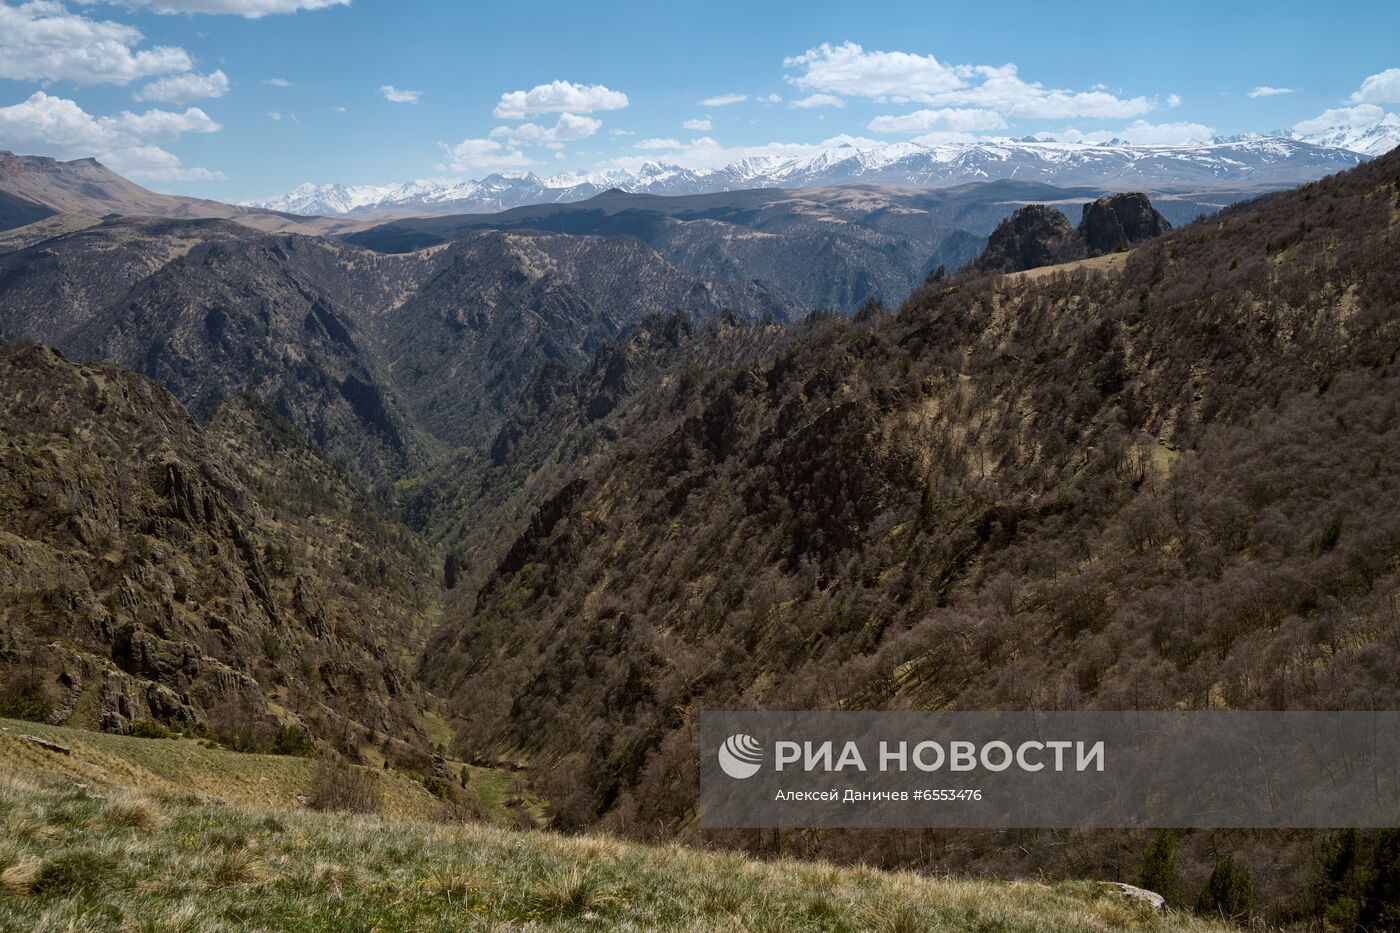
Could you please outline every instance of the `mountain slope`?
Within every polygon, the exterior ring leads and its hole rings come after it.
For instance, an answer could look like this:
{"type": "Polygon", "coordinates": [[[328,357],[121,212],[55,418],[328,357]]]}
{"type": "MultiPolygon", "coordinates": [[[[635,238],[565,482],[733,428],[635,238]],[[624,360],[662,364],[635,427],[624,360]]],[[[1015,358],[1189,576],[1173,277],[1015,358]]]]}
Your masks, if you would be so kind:
{"type": "Polygon", "coordinates": [[[414,544],[267,410],[253,401],[227,401],[207,426],[195,423],[175,399],[153,382],[107,363],[74,364],[42,346],[18,346],[0,355],[0,521],[3,634],[0,643],[6,702],[47,720],[124,733],[140,722],[207,729],[229,745],[270,749],[280,728],[306,731],[349,753],[386,736],[426,744],[418,725],[419,696],[404,668],[436,589],[414,544]]]}
{"type": "Polygon", "coordinates": [[[443,448],[490,438],[525,383],[546,359],[580,367],[604,341],[615,339],[648,313],[684,308],[702,320],[731,307],[746,317],[788,319],[797,309],[794,301],[759,283],[714,284],[680,271],[635,239],[471,232],[445,247],[405,256],[384,256],[330,238],[261,233],[227,221],[119,218],[0,251],[0,338],[39,340],[82,358],[111,360],[159,380],[199,417],[226,398],[250,392],[268,402],[323,449],[332,462],[367,484],[384,485],[432,461],[443,448]]]}
{"type": "MultiPolygon", "coordinates": [[[[574,837],[508,830],[479,823],[437,825],[401,818],[211,806],[190,793],[160,793],[154,787],[120,788],[94,781],[58,783],[8,769],[0,782],[0,812],[6,892],[0,899],[0,926],[32,930],[55,924],[92,927],[94,915],[125,926],[269,929],[311,931],[381,927],[392,929],[534,929],[866,931],[915,929],[937,933],[982,929],[1022,933],[1053,928],[1095,933],[1129,930],[1193,933],[1227,933],[1225,924],[1177,913],[1157,914],[1111,885],[1085,881],[1058,885],[957,880],[861,868],[842,869],[790,859],[755,860],[679,847],[646,847],[599,836],[574,837]],[[74,819],[83,819],[83,834],[58,851],[49,837],[70,832],[74,819]],[[178,853],[180,872],[171,872],[172,853],[178,853]]],[[[0,733],[0,750],[15,741],[0,733]]]]}
{"type": "Polygon", "coordinates": [[[155,216],[176,219],[222,218],[264,231],[316,233],[355,228],[353,224],[321,218],[288,215],[277,211],[231,205],[211,200],[156,194],[122,177],[91,158],[63,162],[47,157],[18,155],[0,149],[0,230],[22,226],[57,212],[102,217],[110,214],[155,216]]]}
{"type": "Polygon", "coordinates": [[[1400,283],[1392,256],[1400,240],[1400,153],[1144,243],[1112,274],[1072,273],[1035,279],[966,275],[919,290],[899,312],[829,326],[782,349],[774,360],[712,375],[698,386],[668,387],[619,430],[630,442],[585,463],[512,545],[470,610],[449,614],[424,661],[426,677],[473,717],[461,735],[463,749],[531,758],[564,823],[684,827],[691,814],[671,789],[695,781],[693,711],[702,708],[1173,708],[1389,707],[1396,702],[1389,596],[1399,586],[1400,516],[1393,509],[1400,428],[1395,412],[1400,283]]]}

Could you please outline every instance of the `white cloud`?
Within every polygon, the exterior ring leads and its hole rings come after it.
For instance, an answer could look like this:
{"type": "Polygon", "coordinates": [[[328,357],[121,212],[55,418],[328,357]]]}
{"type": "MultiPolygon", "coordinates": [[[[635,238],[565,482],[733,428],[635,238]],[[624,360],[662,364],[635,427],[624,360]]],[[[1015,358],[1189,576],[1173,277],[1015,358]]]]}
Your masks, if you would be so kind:
{"type": "Polygon", "coordinates": [[[561,113],[553,127],[545,127],[529,122],[514,127],[500,126],[491,131],[490,136],[504,138],[523,144],[534,144],[555,145],[565,142],[578,140],[594,135],[602,126],[602,122],[594,118],[567,113],[561,113]]]}
{"type": "MultiPolygon", "coordinates": [[[[269,15],[291,13],[303,10],[311,11],[350,4],[351,0],[124,0],[130,4],[152,7],[162,13],[193,13],[232,14],[254,19],[269,15]]],[[[78,0],[83,3],[91,3],[97,0],[78,0]]]]}
{"type": "Polygon", "coordinates": [[[379,90],[387,101],[397,103],[411,103],[416,105],[424,92],[416,90],[401,90],[389,84],[379,86],[379,90]]]}
{"type": "Polygon", "coordinates": [[[187,133],[213,133],[222,128],[200,109],[191,107],[182,112],[152,110],[141,114],[125,111],[115,116],[94,117],[70,100],[38,91],[22,103],[0,108],[0,139],[16,150],[65,158],[94,157],[115,170],[137,179],[161,181],[207,180],[223,176],[205,169],[181,167],[179,158],[154,144],[159,141],[174,140],[187,133]]]}
{"type": "Polygon", "coordinates": [[[894,100],[920,100],[925,96],[965,87],[965,83],[955,70],[932,57],[899,52],[867,52],[859,45],[849,41],[837,46],[825,43],[800,55],[784,59],[784,67],[803,67],[803,74],[789,79],[798,87],[848,96],[887,98],[894,100]]]}
{"type": "Polygon", "coordinates": [[[600,85],[580,85],[565,81],[557,80],[549,84],[541,84],[527,91],[514,91],[503,94],[492,113],[497,119],[518,120],[542,113],[586,113],[617,110],[627,107],[629,102],[625,94],[600,85]]]}
{"type": "Polygon", "coordinates": [[[156,101],[180,104],[199,99],[222,97],[229,90],[230,82],[222,70],[218,70],[208,75],[201,75],[193,72],[159,79],[145,85],[133,97],[139,101],[156,101]]]}
{"type": "Polygon", "coordinates": [[[1006,121],[995,111],[983,109],[944,108],[940,109],[926,109],[899,116],[879,116],[870,121],[867,128],[875,132],[892,133],[948,132],[964,133],[1000,129],[1007,127],[1006,121]]]}
{"type": "Polygon", "coordinates": [[[725,94],[707,98],[698,102],[698,106],[709,107],[719,107],[744,102],[749,98],[747,94],[725,94]]]}
{"type": "Polygon", "coordinates": [[[791,101],[790,106],[795,108],[808,109],[828,106],[838,108],[842,108],[846,105],[841,98],[831,94],[821,93],[816,93],[803,98],[791,101]]]}
{"type": "Polygon", "coordinates": [[[608,135],[614,137],[624,137],[636,135],[634,131],[617,128],[613,128],[608,131],[608,135]]]}
{"type": "Polygon", "coordinates": [[[1266,97],[1284,95],[1295,93],[1295,89],[1284,87],[1279,87],[1264,85],[1260,85],[1252,89],[1247,95],[1252,98],[1266,97]]]}
{"type": "Polygon", "coordinates": [[[1116,134],[1121,138],[1138,145],[1182,145],[1200,143],[1208,143],[1216,134],[1215,129],[1206,125],[1190,122],[1169,122],[1154,124],[1139,120],[1116,134]]]}
{"type": "Polygon", "coordinates": [[[1355,107],[1329,109],[1313,118],[1296,123],[1293,128],[1297,133],[1308,134],[1320,132],[1338,127],[1368,127],[1385,117],[1385,111],[1380,107],[1373,104],[1363,104],[1355,107]]]}
{"type": "Polygon", "coordinates": [[[291,86],[292,82],[284,78],[278,77],[274,77],[265,79],[264,79],[262,83],[273,87],[286,88],[291,86]]]}
{"type": "Polygon", "coordinates": [[[782,143],[775,142],[756,146],[725,146],[708,136],[698,138],[656,155],[619,157],[611,162],[614,167],[635,170],[644,164],[658,160],[692,169],[717,168],[738,160],[748,158],[779,157],[783,158],[809,155],[821,150],[845,146],[869,148],[881,145],[878,141],[840,134],[816,144],[782,143]]]}
{"type": "Polygon", "coordinates": [[[1180,106],[1182,102],[1182,98],[1177,94],[1173,93],[1168,95],[1167,100],[1167,106],[1170,108],[1176,108],[1180,106]]]}
{"type": "Polygon", "coordinates": [[[1046,88],[1039,83],[1022,81],[1015,65],[947,65],[928,55],[880,51],[867,52],[859,45],[849,41],[838,46],[825,44],[784,60],[784,67],[801,69],[801,73],[787,78],[791,83],[806,90],[899,103],[911,102],[950,106],[974,106],[994,109],[1007,118],[1057,119],[1071,117],[1118,118],[1137,116],[1153,109],[1155,104],[1143,96],[1124,100],[1100,88],[1081,92],[1046,88]]]}
{"type": "Polygon", "coordinates": [[[668,149],[678,149],[682,147],[682,143],[678,140],[673,138],[652,138],[641,140],[634,144],[634,148],[645,150],[668,149]]]}
{"type": "Polygon", "coordinates": [[[344,113],[348,112],[348,108],[344,106],[333,106],[332,108],[333,112],[338,113],[344,113]]]}
{"type": "Polygon", "coordinates": [[[1350,102],[1358,104],[1400,103],[1400,68],[1391,68],[1366,78],[1359,89],[1350,96],[1350,102]]]}
{"type": "Polygon", "coordinates": [[[1139,120],[1124,128],[1116,130],[1103,130],[1085,133],[1073,128],[1056,133],[1036,134],[1046,139],[1089,144],[1100,144],[1116,139],[1135,145],[1154,146],[1170,146],[1208,143],[1216,134],[1214,127],[1192,122],[1174,122],[1154,124],[1139,120]]]}
{"type": "Polygon", "coordinates": [[[536,163],[517,148],[509,148],[496,140],[489,139],[466,139],[455,146],[446,147],[448,158],[446,165],[447,170],[457,173],[493,172],[528,168],[536,163]]]}
{"type": "Polygon", "coordinates": [[[278,111],[268,111],[267,116],[275,122],[280,122],[284,115],[278,111]]]}
{"type": "Polygon", "coordinates": [[[708,118],[688,119],[682,123],[682,128],[694,131],[706,132],[712,130],[712,121],[708,118]]]}
{"type": "Polygon", "coordinates": [[[181,48],[167,46],[137,49],[145,41],[141,31],[120,23],[92,20],[69,11],[53,0],[32,0],[14,7],[0,2],[0,78],[31,81],[70,81],[78,85],[125,84],[134,80],[189,71],[194,67],[188,53],[181,48]]]}
{"type": "Polygon", "coordinates": [[[978,138],[969,133],[954,131],[935,131],[913,137],[911,142],[927,146],[936,146],[954,144],[967,144],[976,142],[978,138]]]}
{"type": "Polygon", "coordinates": [[[778,94],[773,93],[756,98],[757,101],[764,103],[776,104],[782,102],[782,97],[778,94]]]}
{"type": "Polygon", "coordinates": [[[1039,84],[1025,82],[1019,76],[1015,65],[998,66],[975,66],[969,71],[982,81],[974,86],[947,93],[930,95],[928,102],[936,104],[971,105],[994,109],[1007,118],[1058,119],[1081,117],[1108,119],[1136,116],[1154,109],[1154,104],[1145,97],[1123,99],[1102,90],[1077,92],[1045,88],[1039,84]]]}

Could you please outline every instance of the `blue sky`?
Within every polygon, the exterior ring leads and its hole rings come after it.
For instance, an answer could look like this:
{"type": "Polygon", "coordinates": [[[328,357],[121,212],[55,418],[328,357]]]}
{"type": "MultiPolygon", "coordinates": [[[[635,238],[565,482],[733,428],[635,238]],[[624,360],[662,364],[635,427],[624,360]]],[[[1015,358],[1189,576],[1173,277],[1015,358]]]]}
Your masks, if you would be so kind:
{"type": "Polygon", "coordinates": [[[0,0],[0,148],[71,158],[93,154],[152,188],[234,200],[273,194],[305,182],[385,183],[423,177],[474,177],[511,167],[548,173],[635,164],[646,157],[703,167],[751,154],[800,152],[830,139],[943,141],[1045,132],[1069,139],[1119,136],[1135,142],[1174,142],[1208,134],[1284,129],[1334,109],[1346,120],[1356,107],[1400,110],[1400,3],[1213,3],[1157,5],[1026,3],[695,3],[389,2],[385,0],[68,0],[0,0]]]}

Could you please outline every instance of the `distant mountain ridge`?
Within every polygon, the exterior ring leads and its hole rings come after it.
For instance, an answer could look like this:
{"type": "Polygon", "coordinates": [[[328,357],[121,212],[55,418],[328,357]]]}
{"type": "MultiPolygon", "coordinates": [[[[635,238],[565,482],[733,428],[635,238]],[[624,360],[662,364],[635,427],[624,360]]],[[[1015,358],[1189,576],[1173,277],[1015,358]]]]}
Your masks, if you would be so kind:
{"type": "Polygon", "coordinates": [[[0,149],[0,231],[17,228],[59,214],[100,219],[110,215],[142,215],[178,219],[226,219],[261,231],[315,234],[355,229],[352,221],[295,216],[263,208],[226,204],[215,200],[160,194],[136,184],[91,158],[63,161],[43,156],[21,155],[0,149]]]}
{"type": "MultiPolygon", "coordinates": [[[[996,225],[1023,204],[1046,203],[1073,211],[1106,195],[1101,187],[1059,187],[1037,182],[1005,179],[932,189],[866,185],[810,189],[766,188],[681,196],[635,194],[611,190],[580,202],[533,205],[495,212],[398,219],[345,236],[348,241],[385,253],[404,253],[442,244],[472,230],[537,230],[590,237],[624,235],[639,238],[683,270],[704,280],[736,282],[764,281],[795,297],[807,307],[854,311],[868,298],[898,302],[939,265],[956,270],[975,257],[996,225]]],[[[1222,189],[1157,198],[1168,218],[1179,225],[1254,194],[1253,188],[1222,189]]]]}
{"type": "Polygon", "coordinates": [[[1328,135],[1329,142],[1280,136],[1241,137],[1187,146],[1142,146],[1112,141],[1101,144],[1053,142],[1032,138],[930,146],[904,142],[872,147],[836,146],[798,157],[759,157],[743,159],[715,169],[693,169],[652,161],[636,169],[540,176],[530,173],[496,173],[479,180],[429,179],[386,185],[304,184],[281,196],[250,202],[248,206],[299,214],[368,216],[391,211],[431,214],[496,211],[532,204],[579,201],[613,188],[633,193],[684,195],[769,187],[802,188],[857,184],[875,184],[930,188],[1009,178],[1066,186],[1092,185],[1112,190],[1167,190],[1252,185],[1265,189],[1289,187],[1352,167],[1400,142],[1400,126],[1382,127],[1371,137],[1328,135]],[[1365,152],[1343,147],[1346,142],[1367,145],[1365,152]]]}

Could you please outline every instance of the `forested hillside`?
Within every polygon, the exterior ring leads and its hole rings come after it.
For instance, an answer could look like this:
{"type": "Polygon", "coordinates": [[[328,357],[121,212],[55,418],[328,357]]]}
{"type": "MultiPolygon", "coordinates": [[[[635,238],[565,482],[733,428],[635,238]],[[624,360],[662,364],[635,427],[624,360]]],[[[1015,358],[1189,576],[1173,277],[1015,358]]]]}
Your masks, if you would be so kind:
{"type": "Polygon", "coordinates": [[[918,289],[896,314],[873,311],[793,341],[770,362],[709,374],[695,386],[662,386],[609,452],[580,467],[509,550],[472,611],[447,618],[426,674],[471,717],[461,742],[469,751],[532,756],[563,823],[684,829],[695,783],[694,711],[706,708],[1391,708],[1400,698],[1395,662],[1400,515],[1394,509],[1400,448],[1400,313],[1400,154],[1146,242],[1107,275],[1072,266],[1038,280],[970,273],[918,289]]]}

